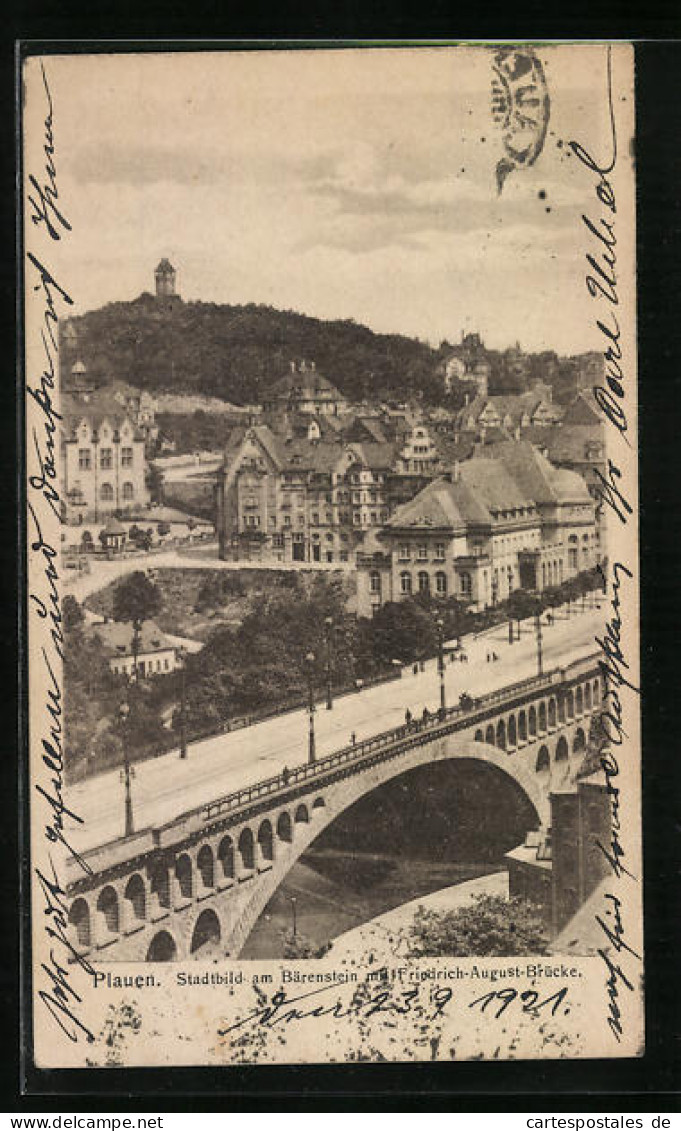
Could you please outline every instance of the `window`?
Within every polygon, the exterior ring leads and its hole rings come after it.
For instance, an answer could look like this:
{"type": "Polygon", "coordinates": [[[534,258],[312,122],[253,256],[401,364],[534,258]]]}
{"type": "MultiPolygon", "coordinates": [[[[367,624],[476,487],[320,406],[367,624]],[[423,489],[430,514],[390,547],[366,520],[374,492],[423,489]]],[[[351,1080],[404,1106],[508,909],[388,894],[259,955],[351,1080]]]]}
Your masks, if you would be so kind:
{"type": "Polygon", "coordinates": [[[372,571],[370,575],[370,591],[373,593],[381,593],[381,579],[379,571],[372,571]]]}
{"type": "Polygon", "coordinates": [[[333,522],[333,516],[332,512],[326,512],[326,523],[330,526],[333,522]]]}
{"type": "Polygon", "coordinates": [[[424,570],[418,573],[418,591],[421,593],[428,593],[430,590],[430,581],[429,576],[424,570]]]}
{"type": "Polygon", "coordinates": [[[353,522],[356,526],[361,524],[361,516],[359,512],[354,512],[353,515],[353,522]]]}
{"type": "Polygon", "coordinates": [[[287,513],[284,517],[284,525],[290,527],[291,525],[291,516],[287,513]]]}
{"type": "Polygon", "coordinates": [[[578,569],[578,550],[577,546],[578,540],[576,535],[571,535],[568,540],[569,541],[568,556],[568,563],[570,569],[578,569]]]}
{"type": "Polygon", "coordinates": [[[410,572],[405,571],[400,574],[400,589],[402,594],[411,594],[412,590],[412,580],[410,572]]]}
{"type": "Polygon", "coordinates": [[[299,527],[304,527],[305,525],[305,519],[304,515],[300,514],[297,518],[297,523],[299,527]]]}
{"type": "Polygon", "coordinates": [[[445,543],[436,543],[435,550],[435,555],[436,559],[440,560],[444,560],[445,556],[445,543]]]}
{"type": "Polygon", "coordinates": [[[399,560],[409,560],[410,554],[410,548],[408,544],[400,544],[399,548],[398,553],[399,560]]]}
{"type": "Polygon", "coordinates": [[[371,512],[370,517],[370,521],[373,526],[377,523],[377,513],[375,512],[371,512]]]}
{"type": "Polygon", "coordinates": [[[113,488],[110,484],[106,483],[101,486],[100,493],[100,499],[105,502],[109,502],[113,500],[114,496],[114,492],[113,488]]]}
{"type": "Polygon", "coordinates": [[[123,447],[121,450],[121,466],[125,468],[128,467],[132,467],[133,463],[133,451],[132,447],[123,447]]]}
{"type": "Polygon", "coordinates": [[[313,525],[319,525],[319,513],[315,511],[312,515],[312,521],[313,525]]]}
{"type": "Polygon", "coordinates": [[[441,571],[437,571],[435,579],[436,583],[436,591],[439,596],[445,596],[447,592],[447,577],[445,573],[441,571]]]}
{"type": "Polygon", "coordinates": [[[132,482],[124,482],[122,486],[122,498],[127,501],[133,500],[134,495],[134,487],[132,482]]]}
{"type": "Polygon", "coordinates": [[[112,448],[102,448],[100,451],[100,468],[104,470],[110,470],[112,467],[112,448]]]}
{"type": "Polygon", "coordinates": [[[417,554],[419,560],[423,560],[427,559],[427,544],[419,544],[418,547],[418,556],[417,554]]]}
{"type": "Polygon", "coordinates": [[[463,596],[470,597],[472,593],[472,579],[470,573],[466,572],[462,572],[460,575],[460,591],[463,596]]]}
{"type": "Polygon", "coordinates": [[[90,470],[91,466],[91,453],[89,449],[79,449],[78,458],[79,456],[79,470],[90,470]]]}

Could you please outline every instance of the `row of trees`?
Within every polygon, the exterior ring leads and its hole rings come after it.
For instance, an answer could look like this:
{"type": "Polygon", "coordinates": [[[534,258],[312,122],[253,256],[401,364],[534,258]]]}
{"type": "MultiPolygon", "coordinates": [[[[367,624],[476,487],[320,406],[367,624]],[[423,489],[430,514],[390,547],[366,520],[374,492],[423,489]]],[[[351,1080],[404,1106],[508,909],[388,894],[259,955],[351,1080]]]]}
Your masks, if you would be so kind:
{"type": "MultiPolygon", "coordinates": [[[[180,701],[180,677],[177,672],[137,683],[127,733],[135,758],[168,747],[169,734],[162,724],[162,711],[175,703],[173,724],[178,732],[184,721],[189,738],[214,731],[235,718],[304,703],[311,679],[316,696],[320,699],[330,678],[334,692],[394,671],[396,661],[405,665],[435,655],[440,637],[450,639],[481,630],[495,622],[532,616],[535,612],[581,598],[602,584],[601,574],[595,569],[537,597],[519,589],[496,608],[475,614],[454,598],[441,599],[421,594],[398,603],[385,603],[371,620],[348,613],[343,583],[320,575],[306,583],[297,574],[283,574],[236,626],[222,625],[213,632],[201,652],[186,656],[186,698],[184,720],[180,701]]],[[[67,637],[67,757],[71,766],[82,763],[96,769],[120,759],[120,734],[117,728],[117,711],[126,692],[125,680],[112,674],[100,643],[83,631],[82,614],[71,597],[64,602],[67,637]]],[[[109,611],[114,619],[131,624],[133,654],[137,654],[142,624],[162,612],[160,589],[144,574],[137,571],[115,587],[109,611]]],[[[204,577],[196,597],[196,609],[204,612],[247,597],[248,582],[237,574],[215,572],[204,577]]]]}

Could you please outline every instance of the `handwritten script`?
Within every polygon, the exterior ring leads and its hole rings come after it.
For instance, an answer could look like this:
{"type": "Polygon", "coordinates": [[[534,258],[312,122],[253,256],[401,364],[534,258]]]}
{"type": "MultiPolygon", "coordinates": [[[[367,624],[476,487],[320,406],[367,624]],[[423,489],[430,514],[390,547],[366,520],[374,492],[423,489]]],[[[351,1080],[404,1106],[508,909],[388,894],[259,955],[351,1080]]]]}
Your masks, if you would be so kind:
{"type": "MultiPolygon", "coordinates": [[[[593,388],[594,398],[602,414],[610,439],[603,468],[595,468],[599,515],[611,515],[615,527],[629,527],[635,512],[628,494],[627,466],[612,457],[612,450],[631,448],[629,406],[631,397],[621,325],[617,251],[617,199],[613,182],[618,158],[617,133],[613,102],[612,55],[608,48],[607,95],[611,135],[608,155],[595,157],[580,143],[572,140],[569,147],[593,177],[598,213],[581,217],[590,238],[585,285],[590,296],[598,306],[595,324],[603,342],[604,380],[593,388]]],[[[635,561],[614,560],[600,567],[604,585],[610,597],[604,632],[596,637],[605,694],[600,718],[604,739],[599,758],[610,806],[610,833],[608,843],[596,842],[615,888],[627,880],[636,880],[627,863],[630,853],[625,847],[622,819],[622,795],[620,762],[613,750],[621,751],[627,738],[625,689],[638,695],[639,689],[632,677],[632,658],[626,654],[627,609],[635,608],[635,561]]],[[[623,899],[616,889],[604,892],[604,906],[594,917],[604,940],[598,952],[605,966],[608,1007],[607,1024],[619,1044],[623,1035],[623,1013],[620,1001],[620,991],[634,992],[636,979],[629,963],[640,962],[640,956],[626,940],[623,899]]]]}
{"type": "Polygon", "coordinates": [[[58,408],[59,309],[73,305],[72,299],[49,265],[50,249],[72,230],[59,193],[55,139],[55,107],[45,68],[41,61],[42,93],[45,103],[40,171],[28,171],[26,199],[29,224],[26,231],[25,264],[27,289],[33,293],[31,312],[39,312],[37,321],[28,321],[35,332],[27,335],[27,415],[29,442],[27,453],[27,529],[29,560],[28,628],[30,641],[39,640],[31,655],[31,686],[39,688],[39,696],[31,696],[31,750],[39,749],[39,764],[33,763],[33,784],[41,809],[42,836],[46,851],[39,853],[34,873],[40,902],[42,927],[47,941],[46,955],[36,979],[36,995],[54,1022],[71,1041],[95,1039],[77,1013],[82,997],[75,984],[76,973],[92,974],[91,966],[76,953],[69,939],[68,903],[59,868],[70,855],[86,870],[90,870],[65,838],[65,819],[81,823],[81,819],[64,801],[64,710],[62,669],[64,642],[61,603],[59,544],[61,505],[58,478],[58,434],[61,418],[58,408]]]}

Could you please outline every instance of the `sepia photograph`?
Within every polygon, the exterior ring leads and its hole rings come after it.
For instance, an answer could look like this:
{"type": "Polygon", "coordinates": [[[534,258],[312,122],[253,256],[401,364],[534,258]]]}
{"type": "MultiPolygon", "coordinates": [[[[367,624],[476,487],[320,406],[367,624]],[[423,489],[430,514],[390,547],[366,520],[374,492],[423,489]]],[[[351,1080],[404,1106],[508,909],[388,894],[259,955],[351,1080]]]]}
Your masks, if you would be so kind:
{"type": "Polygon", "coordinates": [[[37,1064],[51,1067],[618,1056],[643,1052],[638,617],[633,49],[622,43],[466,46],[48,54],[24,60],[24,186],[34,1040],[37,1064]]]}

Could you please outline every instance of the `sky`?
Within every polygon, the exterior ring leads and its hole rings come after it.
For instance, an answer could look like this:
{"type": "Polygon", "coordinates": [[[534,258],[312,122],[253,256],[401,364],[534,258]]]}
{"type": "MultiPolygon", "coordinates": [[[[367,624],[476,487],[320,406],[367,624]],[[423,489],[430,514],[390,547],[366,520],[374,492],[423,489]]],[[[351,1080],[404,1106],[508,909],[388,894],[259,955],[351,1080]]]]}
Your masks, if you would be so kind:
{"type": "Polygon", "coordinates": [[[73,228],[61,247],[66,283],[78,313],[154,290],[153,269],[167,255],[178,271],[178,289],[184,299],[236,304],[263,303],[327,319],[353,319],[379,331],[406,333],[437,344],[476,329],[493,349],[519,341],[523,348],[573,353],[598,346],[590,300],[584,286],[586,240],[580,215],[594,211],[593,178],[568,151],[571,138],[596,151],[608,143],[604,46],[538,48],[551,96],[551,116],[544,150],[532,168],[513,173],[498,196],[494,169],[502,153],[501,133],[491,117],[491,48],[227,52],[53,57],[45,61],[53,102],[53,122],[60,201],[73,228]]]}

